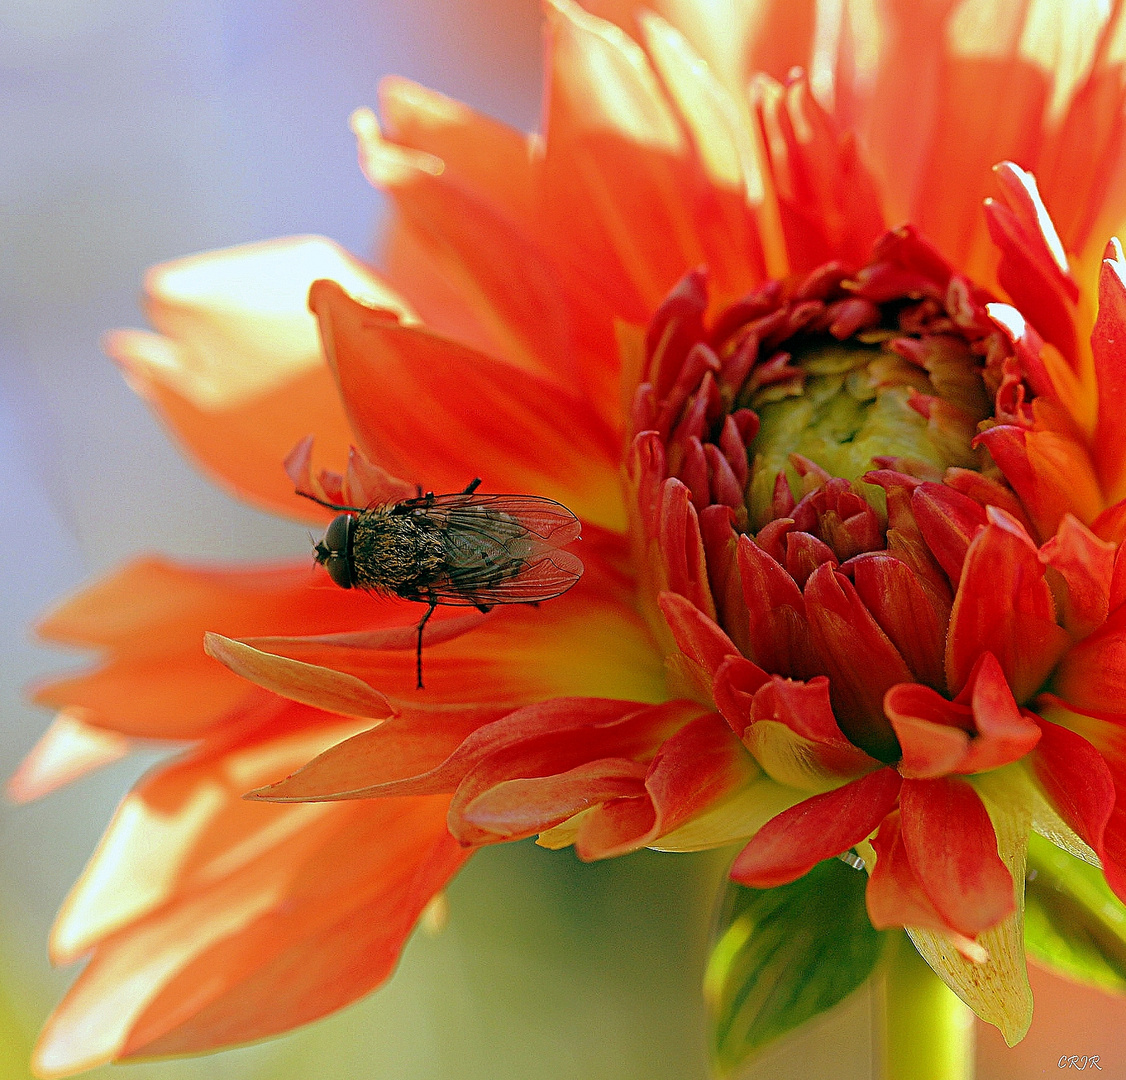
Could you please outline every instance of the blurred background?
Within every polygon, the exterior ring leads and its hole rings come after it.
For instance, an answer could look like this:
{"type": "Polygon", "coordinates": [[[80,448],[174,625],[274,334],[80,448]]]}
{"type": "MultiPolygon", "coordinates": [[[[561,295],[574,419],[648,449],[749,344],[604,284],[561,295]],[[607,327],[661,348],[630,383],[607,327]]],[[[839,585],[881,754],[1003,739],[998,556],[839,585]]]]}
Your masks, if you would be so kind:
{"type": "MultiPolygon", "coordinates": [[[[538,123],[541,70],[540,10],[536,0],[42,0],[0,0],[0,551],[0,771],[8,775],[50,719],[24,702],[22,687],[37,677],[75,667],[80,658],[33,644],[27,626],[37,615],[84,581],[143,551],[225,559],[308,555],[308,531],[238,505],[195,475],[99,350],[99,339],[111,328],[143,325],[136,301],[146,266],[201,250],[294,233],[321,232],[363,257],[374,251],[383,202],[361,177],[346,119],[353,108],[373,103],[383,74],[407,75],[527,130],[538,123]]],[[[337,1016],[275,1042],[188,1062],[145,1063],[111,1071],[140,1080],[255,1077],[375,1080],[705,1080],[704,1019],[699,990],[713,895],[724,870],[722,857],[641,855],[593,867],[524,843],[479,854],[450,889],[450,923],[440,936],[415,935],[390,986],[337,1016]]],[[[117,764],[29,807],[0,806],[0,1080],[22,1080],[33,1035],[74,974],[50,970],[44,951],[49,922],[127,787],[156,757],[117,764]]],[[[1060,1056],[1100,1054],[1104,1075],[1126,1075],[1126,1056],[1105,1033],[1126,1021],[1126,1005],[1039,974],[1037,1019],[1030,1039],[1010,1053],[991,1029],[979,1038],[979,1077],[990,1080],[1057,1074],[1060,1056]]],[[[798,1036],[775,1047],[749,1075],[775,1078],[872,1076],[868,997],[863,992],[798,1036]]]]}

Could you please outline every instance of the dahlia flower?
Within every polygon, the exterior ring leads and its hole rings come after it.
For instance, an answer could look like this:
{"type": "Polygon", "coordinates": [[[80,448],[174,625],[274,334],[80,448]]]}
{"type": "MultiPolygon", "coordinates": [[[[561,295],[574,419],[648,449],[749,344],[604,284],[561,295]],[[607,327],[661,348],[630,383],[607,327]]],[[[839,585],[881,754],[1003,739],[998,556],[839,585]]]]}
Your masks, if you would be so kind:
{"type": "Polygon", "coordinates": [[[108,349],[197,462],[242,499],[321,526],[331,517],[296,491],[353,507],[466,487],[555,498],[582,519],[582,582],[539,608],[438,609],[425,629],[426,690],[414,686],[415,605],[337,589],[307,564],[246,568],[139,561],[67,602],[40,625],[45,638],[104,651],[100,667],[37,691],[60,715],[13,782],[17,797],[33,797],[151,738],[184,740],[183,753],[130,792],[59,917],[50,946],[55,961],[91,960],[44,1030],[35,1063],[45,1077],[139,1055],[189,1053],[278,1033],[332,1011],[383,982],[420,914],[478,846],[531,837],[596,860],[647,847],[676,852],[740,843],[731,876],[758,891],[853,874],[872,928],[903,928],[937,974],[1012,1043],[1031,1020],[1021,913],[1031,830],[1101,868],[1111,892],[1126,899],[1121,730],[1126,721],[1126,421],[1117,402],[1125,389],[1126,261],[1111,234],[1126,218],[1119,8],[996,1],[824,5],[550,2],[543,134],[523,135],[401,79],[383,84],[381,114],[354,114],[362,168],[396,205],[379,272],[321,239],[300,238],[199,256],[153,270],[146,287],[154,333],[116,332],[108,349]]]}

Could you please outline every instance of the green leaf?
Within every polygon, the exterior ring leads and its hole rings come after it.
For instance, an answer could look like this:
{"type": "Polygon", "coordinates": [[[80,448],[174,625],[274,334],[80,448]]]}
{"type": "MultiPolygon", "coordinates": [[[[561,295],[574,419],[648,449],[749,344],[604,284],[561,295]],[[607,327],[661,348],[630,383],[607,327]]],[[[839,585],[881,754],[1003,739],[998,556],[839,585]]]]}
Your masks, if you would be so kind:
{"type": "Polygon", "coordinates": [[[1038,835],[1032,834],[1029,847],[1029,867],[1026,886],[1025,941],[1028,954],[1039,962],[1075,980],[1111,991],[1126,992],[1126,909],[1107,886],[1101,870],[1062,850],[1038,835]]]}
{"type": "Polygon", "coordinates": [[[766,1044],[840,1001],[869,976],[888,936],[875,930],[868,920],[864,899],[867,875],[835,859],[823,861],[798,881],[772,889],[759,890],[729,883],[705,977],[705,993],[711,1010],[713,1062],[720,1075],[730,1073],[766,1044]]]}

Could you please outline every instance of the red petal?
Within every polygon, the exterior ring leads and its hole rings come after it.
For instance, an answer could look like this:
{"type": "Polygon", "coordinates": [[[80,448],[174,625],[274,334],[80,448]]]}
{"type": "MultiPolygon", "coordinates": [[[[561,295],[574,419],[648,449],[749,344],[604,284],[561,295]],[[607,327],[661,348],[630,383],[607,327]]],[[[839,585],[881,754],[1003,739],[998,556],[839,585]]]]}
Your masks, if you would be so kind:
{"type": "Polygon", "coordinates": [[[738,649],[718,625],[684,597],[676,593],[662,592],[658,598],[658,604],[681,651],[700,666],[709,677],[709,682],[729,657],[739,655],[738,649]]]}
{"type": "Polygon", "coordinates": [[[827,793],[807,799],[772,819],[751,840],[736,859],[731,870],[732,879],[754,888],[769,888],[794,880],[809,871],[818,861],[840,854],[871,834],[896,804],[900,787],[900,778],[893,768],[883,768],[827,793]]]}
{"type": "Polygon", "coordinates": [[[1053,675],[1052,688],[1072,708],[1095,715],[1126,714],[1126,607],[1120,607],[1100,629],[1075,646],[1066,654],[1053,675]]]}
{"type": "Polygon", "coordinates": [[[809,578],[804,594],[809,621],[811,640],[817,652],[822,670],[828,673],[833,708],[842,730],[854,744],[881,760],[894,760],[899,754],[894,734],[883,712],[883,698],[887,690],[896,683],[912,681],[912,676],[900,655],[867,610],[849,579],[825,564],[809,578]]]}
{"type": "Polygon", "coordinates": [[[1112,240],[1106,250],[1099,281],[1099,301],[1098,314],[1091,339],[1098,390],[1098,420],[1093,444],[1098,474],[1111,503],[1126,497],[1126,421],[1121,404],[1126,398],[1126,365],[1122,364],[1121,347],[1126,338],[1126,261],[1117,240],[1112,240]]]}
{"type": "Polygon", "coordinates": [[[1061,574],[1067,586],[1064,604],[1064,624],[1072,635],[1078,638],[1085,637],[1104,622],[1109,612],[1111,581],[1115,556],[1115,546],[1100,539],[1072,515],[1067,513],[1055,534],[1041,547],[1039,557],[1045,565],[1051,566],[1061,574]]]}
{"type": "Polygon", "coordinates": [[[858,595],[915,675],[918,680],[936,688],[944,686],[943,658],[948,611],[937,609],[934,600],[919,582],[918,577],[905,561],[879,553],[870,553],[859,557],[849,563],[858,595]]]}
{"type": "Polygon", "coordinates": [[[990,652],[997,658],[1018,703],[1027,701],[1041,686],[1071,641],[1065,631],[1055,623],[1054,603],[1035,546],[1018,522],[993,506],[987,510],[989,522],[969,547],[953,609],[947,642],[946,669],[949,690],[960,693],[981,653],[990,652]]]}
{"type": "Polygon", "coordinates": [[[926,778],[942,776],[956,770],[968,751],[972,726],[970,709],[947,700],[930,688],[919,684],[900,684],[889,689],[885,697],[884,708],[898,739],[902,752],[898,768],[901,775],[908,778],[926,778]]]}
{"type": "Polygon", "coordinates": [[[959,700],[970,700],[977,735],[964,761],[960,765],[958,772],[971,773],[994,769],[1018,760],[1033,749],[1040,739],[1039,729],[1031,715],[1019,709],[998,662],[991,653],[985,652],[980,658],[959,700]]]}
{"type": "Polygon", "coordinates": [[[986,522],[984,509],[972,499],[944,485],[928,483],[918,485],[912,496],[911,506],[915,519],[928,546],[954,585],[959,582],[964,559],[969,546],[986,522]]]}
{"type": "Polygon", "coordinates": [[[786,571],[749,537],[740,536],[738,544],[738,564],[745,601],[750,617],[751,659],[766,671],[802,678],[814,674],[804,600],[797,585],[786,571]]]}
{"type": "Polygon", "coordinates": [[[664,741],[649,768],[645,781],[645,791],[651,804],[651,819],[647,825],[645,815],[635,812],[625,816],[611,804],[596,811],[583,821],[576,840],[576,852],[584,859],[612,857],[652,843],[702,813],[760,775],[755,763],[719,716],[711,714],[691,721],[664,741]]]}
{"type": "Polygon", "coordinates": [[[1107,829],[1115,813],[1116,795],[1114,779],[1106,760],[1086,739],[1062,726],[1045,720],[1040,720],[1042,737],[1033,758],[1035,775],[1052,805],[1064,820],[1100,857],[1107,882],[1120,898],[1126,897],[1126,867],[1120,858],[1109,858],[1105,842],[1107,829]]]}
{"type": "Polygon", "coordinates": [[[646,766],[628,759],[616,758],[600,758],[548,776],[520,778],[503,781],[489,788],[460,808],[455,824],[457,838],[464,844],[478,844],[519,839],[544,831],[581,812],[613,799],[645,795],[646,766]]]}
{"type": "Polygon", "coordinates": [[[903,836],[911,866],[936,910],[950,927],[970,938],[995,925],[1014,910],[1013,880],[998,853],[996,834],[980,798],[967,781],[955,778],[904,780],[900,796],[903,836]]]}

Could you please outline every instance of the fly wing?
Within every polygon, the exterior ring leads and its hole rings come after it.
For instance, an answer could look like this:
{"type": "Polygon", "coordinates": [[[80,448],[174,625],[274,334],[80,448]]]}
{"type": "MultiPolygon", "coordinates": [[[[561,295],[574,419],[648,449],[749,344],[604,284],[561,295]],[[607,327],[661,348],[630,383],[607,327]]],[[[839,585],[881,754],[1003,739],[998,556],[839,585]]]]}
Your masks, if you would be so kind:
{"type": "Polygon", "coordinates": [[[585,569],[579,557],[560,548],[580,537],[581,524],[569,509],[551,500],[532,496],[506,495],[481,495],[473,493],[425,497],[408,503],[442,531],[448,566],[446,578],[433,584],[432,593],[441,604],[488,606],[505,603],[530,603],[558,596],[577,582],[585,569]]]}

